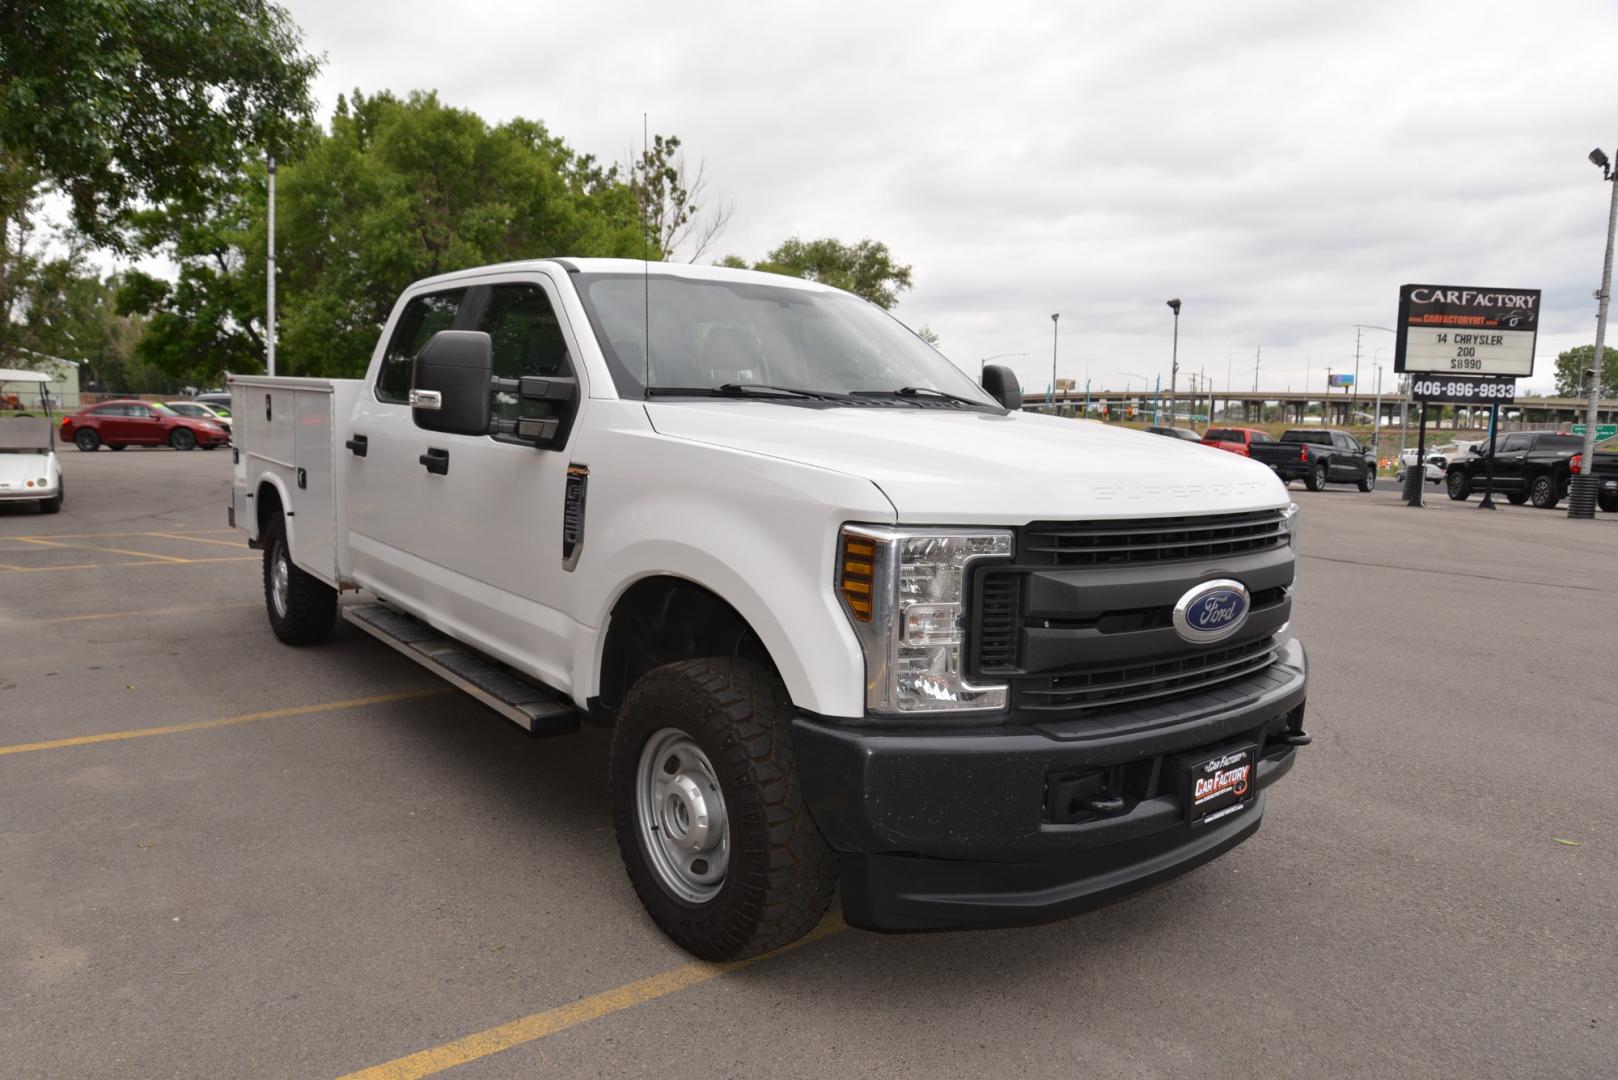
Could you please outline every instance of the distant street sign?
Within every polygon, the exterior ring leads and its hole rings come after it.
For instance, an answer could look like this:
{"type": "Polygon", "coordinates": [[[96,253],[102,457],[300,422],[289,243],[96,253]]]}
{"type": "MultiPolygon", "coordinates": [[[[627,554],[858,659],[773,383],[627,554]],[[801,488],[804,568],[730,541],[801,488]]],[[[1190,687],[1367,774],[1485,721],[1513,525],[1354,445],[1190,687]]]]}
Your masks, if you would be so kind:
{"type": "Polygon", "coordinates": [[[1540,290],[1419,285],[1401,286],[1396,334],[1395,371],[1452,375],[1526,377],[1532,375],[1541,295],[1540,290]]]}
{"type": "MultiPolygon", "coordinates": [[[[1618,437],[1618,424],[1597,424],[1595,441],[1599,442],[1618,437]]],[[[1574,424],[1571,429],[1572,434],[1583,436],[1588,427],[1584,424],[1574,424]]]]}
{"type": "Polygon", "coordinates": [[[1434,404],[1458,404],[1475,405],[1508,404],[1514,403],[1516,384],[1514,379],[1422,376],[1418,375],[1411,380],[1411,393],[1416,400],[1434,404]]]}

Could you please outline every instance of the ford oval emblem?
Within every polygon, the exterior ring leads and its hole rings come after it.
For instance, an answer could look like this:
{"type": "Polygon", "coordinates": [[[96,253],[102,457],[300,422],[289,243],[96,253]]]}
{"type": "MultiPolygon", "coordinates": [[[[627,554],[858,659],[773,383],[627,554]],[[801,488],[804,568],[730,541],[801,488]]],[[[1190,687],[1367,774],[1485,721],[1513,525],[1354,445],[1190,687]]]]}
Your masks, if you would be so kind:
{"type": "Polygon", "coordinates": [[[1173,622],[1176,630],[1183,639],[1196,644],[1208,644],[1222,640],[1232,635],[1245,623],[1250,607],[1250,596],[1245,586],[1236,580],[1222,579],[1202,583],[1184,594],[1176,603],[1173,613],[1173,622]]]}

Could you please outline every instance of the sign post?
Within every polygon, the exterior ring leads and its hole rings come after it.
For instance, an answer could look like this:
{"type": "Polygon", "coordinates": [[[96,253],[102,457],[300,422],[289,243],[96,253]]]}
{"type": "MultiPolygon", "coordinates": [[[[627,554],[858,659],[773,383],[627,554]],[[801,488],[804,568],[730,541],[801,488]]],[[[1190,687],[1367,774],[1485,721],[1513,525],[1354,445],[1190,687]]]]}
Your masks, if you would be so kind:
{"type": "MultiPolygon", "coordinates": [[[[1424,476],[1426,406],[1430,402],[1491,405],[1488,454],[1485,470],[1485,493],[1480,507],[1493,510],[1492,481],[1499,404],[1514,402],[1516,378],[1532,376],[1541,296],[1538,289],[1465,287],[1408,284],[1401,287],[1396,328],[1395,373],[1412,373],[1412,394],[1423,403],[1416,467],[1424,476]]],[[[1408,505],[1421,506],[1419,483],[1408,505]]]]}

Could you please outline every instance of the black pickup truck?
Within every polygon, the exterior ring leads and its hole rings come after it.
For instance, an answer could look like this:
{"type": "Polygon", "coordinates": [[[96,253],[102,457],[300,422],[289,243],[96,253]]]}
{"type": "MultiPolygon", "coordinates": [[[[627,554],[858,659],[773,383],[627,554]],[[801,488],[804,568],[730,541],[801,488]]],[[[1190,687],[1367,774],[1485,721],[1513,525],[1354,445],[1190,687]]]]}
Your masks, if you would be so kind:
{"type": "Polygon", "coordinates": [[[1618,513],[1618,450],[1612,451],[1598,451],[1594,456],[1593,471],[1599,480],[1598,495],[1598,505],[1601,510],[1610,513],[1618,513]]]}
{"type": "Polygon", "coordinates": [[[1374,454],[1346,432],[1330,429],[1294,429],[1283,432],[1278,442],[1265,444],[1255,443],[1249,448],[1249,457],[1271,467],[1283,481],[1302,480],[1310,491],[1320,491],[1328,482],[1356,484],[1361,491],[1370,492],[1375,486],[1377,468],[1374,454]]]}
{"type": "MultiPolygon", "coordinates": [[[[1573,476],[1582,465],[1583,436],[1550,432],[1515,432],[1496,436],[1492,490],[1505,496],[1513,504],[1531,503],[1535,508],[1552,509],[1566,496],[1573,476]]],[[[1468,454],[1452,460],[1446,468],[1446,489],[1451,500],[1464,501],[1474,492],[1485,490],[1488,443],[1480,443],[1468,454]]],[[[1594,468],[1606,480],[1610,469],[1618,472],[1618,462],[1608,461],[1618,455],[1597,454],[1594,468]]],[[[1618,510],[1618,485],[1608,494],[1605,484],[1599,496],[1602,509],[1618,510]]]]}

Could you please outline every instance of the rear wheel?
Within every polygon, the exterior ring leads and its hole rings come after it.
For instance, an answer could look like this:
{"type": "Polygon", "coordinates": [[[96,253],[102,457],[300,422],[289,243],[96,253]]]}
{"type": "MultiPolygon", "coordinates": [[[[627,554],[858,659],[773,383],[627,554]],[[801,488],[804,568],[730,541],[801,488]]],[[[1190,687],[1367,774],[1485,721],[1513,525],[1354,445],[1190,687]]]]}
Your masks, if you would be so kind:
{"type": "Polygon", "coordinates": [[[794,709],[778,676],[763,664],[729,658],[683,661],[649,671],[631,689],[613,733],[609,769],[614,825],[620,852],[635,890],[654,921],[678,944],[703,960],[724,961],[755,955],[798,939],[817,923],[828,907],[836,879],[836,859],[812,822],[800,792],[789,728],[794,709]]]}
{"type": "Polygon", "coordinates": [[[88,428],[77,430],[73,437],[76,447],[81,451],[89,452],[94,451],[101,445],[101,440],[99,435],[95,430],[88,428]]]}
{"type": "Polygon", "coordinates": [[[336,590],[297,567],[290,559],[283,518],[277,516],[263,536],[264,547],[263,576],[267,610],[272,628],[279,640],[286,644],[299,646],[319,643],[329,635],[335,620],[337,601],[336,590]]]}
{"type": "Polygon", "coordinates": [[[187,451],[194,449],[197,444],[196,436],[192,431],[186,428],[176,428],[171,434],[169,441],[170,445],[176,450],[187,451]]]}
{"type": "Polygon", "coordinates": [[[1377,475],[1375,466],[1368,466],[1358,484],[1359,490],[1363,492],[1370,492],[1374,489],[1377,475]]]}
{"type": "Polygon", "coordinates": [[[1553,509],[1560,500],[1560,496],[1554,478],[1547,474],[1542,474],[1533,480],[1530,490],[1529,497],[1533,507],[1541,509],[1553,509]]]}
{"type": "Polygon", "coordinates": [[[1598,504],[1600,509],[1605,512],[1612,513],[1618,513],[1618,493],[1609,493],[1603,492],[1598,495],[1598,504]]]}
{"type": "Polygon", "coordinates": [[[1446,481],[1447,493],[1450,499],[1456,501],[1465,501],[1470,495],[1470,484],[1465,474],[1458,471],[1449,474],[1446,481]]]}
{"type": "Polygon", "coordinates": [[[1322,490],[1327,482],[1327,468],[1323,462],[1315,465],[1305,480],[1307,490],[1318,492],[1322,490]]]}

